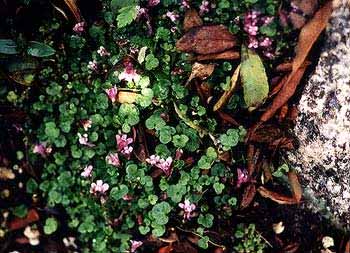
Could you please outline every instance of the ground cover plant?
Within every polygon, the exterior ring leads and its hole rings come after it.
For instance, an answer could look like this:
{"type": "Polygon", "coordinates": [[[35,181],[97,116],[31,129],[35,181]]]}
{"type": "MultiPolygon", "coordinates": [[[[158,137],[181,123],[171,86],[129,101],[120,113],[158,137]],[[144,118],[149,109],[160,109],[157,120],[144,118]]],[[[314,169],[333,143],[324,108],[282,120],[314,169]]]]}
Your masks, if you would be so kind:
{"type": "MultiPolygon", "coordinates": [[[[31,32],[19,31],[13,23],[15,19],[8,18],[0,35],[1,74],[5,85],[1,87],[2,100],[7,106],[16,108],[16,112],[5,114],[11,128],[16,127],[8,136],[20,135],[23,143],[17,146],[13,164],[17,172],[24,169],[31,176],[22,187],[30,197],[26,202],[13,204],[2,228],[4,237],[24,227],[24,236],[16,242],[24,245],[29,244],[41,250],[40,239],[44,235],[49,238],[59,232],[78,236],[75,242],[71,237],[65,238],[65,244],[82,252],[200,252],[204,250],[219,252],[264,252],[273,250],[271,244],[250,221],[239,218],[252,203],[256,193],[282,204],[298,204],[301,198],[301,191],[295,172],[282,162],[271,158],[278,150],[293,148],[291,138],[277,124],[287,126],[293,122],[293,108],[286,105],[309,63],[305,60],[310,48],[298,53],[297,61],[293,60],[298,31],[307,21],[299,12],[305,11],[302,7],[290,6],[298,16],[288,15],[286,4],[276,0],[202,1],[151,0],[147,1],[101,0],[88,7],[68,0],[49,3],[43,1],[21,1],[22,8],[33,6],[47,13],[31,32]],[[293,194],[289,196],[275,192],[262,185],[289,178],[293,194]],[[28,226],[37,220],[44,216],[42,224],[28,226]],[[16,115],[14,125],[11,116],[16,115]]],[[[272,246],[284,252],[297,252],[299,245],[286,241],[272,246]]],[[[315,21],[321,23],[320,34],[326,23],[327,19],[315,21]]],[[[306,43],[312,46],[319,34],[306,43]]],[[[327,4],[321,10],[328,17],[327,4]]],[[[11,179],[12,175],[2,178],[11,179]]]]}

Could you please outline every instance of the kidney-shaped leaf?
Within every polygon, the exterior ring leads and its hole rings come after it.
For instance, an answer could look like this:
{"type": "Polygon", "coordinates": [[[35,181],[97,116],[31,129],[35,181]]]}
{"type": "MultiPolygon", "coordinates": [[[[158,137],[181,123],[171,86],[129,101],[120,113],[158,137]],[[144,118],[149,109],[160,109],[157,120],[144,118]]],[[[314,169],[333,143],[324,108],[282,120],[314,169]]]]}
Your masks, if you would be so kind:
{"type": "Polygon", "coordinates": [[[35,57],[47,57],[52,55],[55,54],[55,50],[51,47],[43,43],[35,41],[30,41],[28,47],[27,53],[35,57]]]}
{"type": "Polygon", "coordinates": [[[262,61],[258,54],[242,45],[241,60],[241,66],[240,75],[243,87],[244,100],[249,109],[249,110],[253,110],[257,107],[263,103],[268,96],[269,90],[268,80],[266,74],[262,61]]]}
{"type": "Polygon", "coordinates": [[[3,54],[16,54],[18,53],[17,49],[17,45],[16,45],[15,41],[14,41],[10,39],[0,39],[0,53],[3,54]]]}

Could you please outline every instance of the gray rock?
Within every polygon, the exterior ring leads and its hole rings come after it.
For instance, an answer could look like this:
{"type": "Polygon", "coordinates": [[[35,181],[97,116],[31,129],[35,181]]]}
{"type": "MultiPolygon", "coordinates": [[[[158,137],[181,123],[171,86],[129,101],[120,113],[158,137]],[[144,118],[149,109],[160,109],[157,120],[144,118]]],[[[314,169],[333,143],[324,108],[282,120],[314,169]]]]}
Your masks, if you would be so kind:
{"type": "Polygon", "coordinates": [[[299,142],[299,147],[293,152],[288,154],[288,158],[291,163],[298,171],[303,185],[306,189],[306,194],[312,200],[307,203],[314,209],[326,211],[335,222],[349,228],[350,224],[350,15],[349,8],[343,1],[333,12],[331,20],[326,32],[326,36],[321,55],[315,71],[311,76],[306,86],[299,104],[300,113],[297,119],[297,123],[294,129],[294,133],[299,142]]]}

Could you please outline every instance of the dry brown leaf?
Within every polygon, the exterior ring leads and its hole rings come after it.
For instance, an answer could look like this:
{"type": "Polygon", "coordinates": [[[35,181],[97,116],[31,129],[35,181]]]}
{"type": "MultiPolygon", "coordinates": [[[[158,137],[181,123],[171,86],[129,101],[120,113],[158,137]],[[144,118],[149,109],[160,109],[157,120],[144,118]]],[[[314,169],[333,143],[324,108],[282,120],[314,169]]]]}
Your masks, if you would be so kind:
{"type": "Polygon", "coordinates": [[[296,172],[293,170],[288,173],[289,183],[290,183],[294,198],[299,203],[302,197],[302,188],[299,182],[296,172]]]}
{"type": "Polygon", "coordinates": [[[345,248],[345,249],[344,253],[350,253],[350,240],[349,240],[346,245],[345,248]]]}
{"type": "Polygon", "coordinates": [[[29,210],[25,218],[16,218],[12,221],[10,222],[8,227],[9,227],[10,230],[16,230],[25,227],[31,223],[35,222],[39,220],[39,215],[35,209],[30,209],[32,210],[29,210]]]}
{"type": "Polygon", "coordinates": [[[254,159],[255,148],[254,145],[250,144],[248,145],[247,154],[247,170],[249,175],[251,176],[253,174],[255,166],[254,159]]]}
{"type": "Polygon", "coordinates": [[[249,206],[253,200],[256,194],[256,188],[254,184],[250,184],[245,188],[242,199],[240,206],[241,209],[243,209],[249,206]]]}
{"type": "Polygon", "coordinates": [[[292,70],[292,62],[284,62],[286,63],[282,63],[278,65],[275,69],[277,72],[288,72],[292,70]]]}
{"type": "Polygon", "coordinates": [[[222,120],[235,126],[240,126],[240,125],[233,117],[228,114],[221,111],[218,111],[217,113],[218,115],[222,120]]]}
{"type": "Polygon", "coordinates": [[[298,250],[300,246],[300,244],[296,242],[294,243],[292,243],[288,245],[283,248],[283,253],[293,253],[298,252],[298,250]]]}
{"type": "Polygon", "coordinates": [[[207,83],[203,82],[204,83],[196,82],[195,81],[196,87],[196,89],[203,103],[208,104],[212,95],[212,90],[211,86],[207,83]]]}
{"type": "Polygon", "coordinates": [[[250,141],[260,143],[271,143],[280,138],[284,135],[282,131],[275,125],[269,124],[265,125],[264,125],[258,128],[252,133],[250,137],[250,141]]]}
{"type": "Polygon", "coordinates": [[[188,9],[185,14],[184,23],[183,27],[186,32],[192,28],[200,26],[204,25],[203,24],[203,22],[199,15],[197,11],[193,9],[188,9]]]}
{"type": "Polygon", "coordinates": [[[281,122],[285,119],[288,112],[289,106],[288,108],[288,104],[286,104],[282,106],[279,113],[278,117],[278,121],[281,122]]]}
{"type": "Polygon", "coordinates": [[[256,190],[259,192],[262,197],[271,199],[271,200],[280,204],[284,204],[288,205],[297,204],[297,203],[296,199],[274,192],[271,191],[262,186],[261,186],[256,190]]]}
{"type": "Polygon", "coordinates": [[[158,253],[169,253],[173,251],[173,249],[172,245],[167,246],[163,247],[158,250],[158,253]]]}
{"type": "Polygon", "coordinates": [[[295,29],[299,29],[304,26],[305,22],[307,21],[307,17],[310,17],[314,13],[317,8],[318,2],[318,0],[295,0],[291,2],[294,5],[300,10],[300,14],[299,12],[290,12],[289,16],[292,24],[295,29]]]}
{"type": "Polygon", "coordinates": [[[9,169],[4,167],[0,167],[0,180],[11,180],[15,178],[15,174],[13,173],[12,169],[9,169]]]}
{"type": "Polygon", "coordinates": [[[214,106],[213,111],[216,111],[222,108],[222,106],[224,106],[231,97],[237,85],[238,77],[239,79],[240,67],[241,65],[239,64],[233,74],[230,81],[231,85],[229,89],[230,90],[225,91],[223,94],[214,106]]]}
{"type": "Polygon", "coordinates": [[[305,71],[306,67],[304,63],[313,45],[321,33],[325,28],[328,22],[328,20],[332,12],[332,1],[329,0],[321,9],[317,11],[315,15],[302,29],[299,35],[298,43],[295,57],[293,60],[293,64],[292,71],[288,77],[288,79],[282,88],[273,101],[272,104],[260,118],[261,121],[266,121],[270,119],[276,112],[280,108],[285,104],[294,93],[305,71]]]}
{"type": "Polygon", "coordinates": [[[271,97],[277,94],[282,88],[285,84],[289,77],[289,75],[287,75],[283,77],[273,89],[270,93],[269,96],[270,97],[271,97]]]}
{"type": "Polygon", "coordinates": [[[129,103],[130,104],[135,103],[137,99],[140,95],[134,92],[124,91],[119,91],[117,95],[117,102],[121,103],[121,104],[125,103],[129,103]]]}
{"type": "Polygon", "coordinates": [[[75,0],[64,0],[65,3],[68,7],[74,16],[77,22],[81,22],[81,16],[79,8],[78,8],[75,0]]]}
{"type": "Polygon", "coordinates": [[[176,46],[179,51],[190,53],[207,54],[218,53],[234,47],[237,43],[236,38],[225,26],[221,25],[215,25],[211,26],[207,26],[197,27],[191,29],[181,38],[177,41],[176,46]]]}
{"type": "Polygon", "coordinates": [[[213,64],[205,64],[197,63],[198,62],[194,63],[192,67],[192,71],[190,76],[186,83],[187,86],[194,78],[198,78],[202,80],[203,80],[209,77],[213,72],[215,68],[215,65],[213,64]]]}
{"type": "Polygon", "coordinates": [[[217,60],[233,60],[240,59],[240,53],[234,50],[227,50],[227,51],[220,53],[208,54],[195,56],[189,59],[192,61],[198,61],[217,60]]]}

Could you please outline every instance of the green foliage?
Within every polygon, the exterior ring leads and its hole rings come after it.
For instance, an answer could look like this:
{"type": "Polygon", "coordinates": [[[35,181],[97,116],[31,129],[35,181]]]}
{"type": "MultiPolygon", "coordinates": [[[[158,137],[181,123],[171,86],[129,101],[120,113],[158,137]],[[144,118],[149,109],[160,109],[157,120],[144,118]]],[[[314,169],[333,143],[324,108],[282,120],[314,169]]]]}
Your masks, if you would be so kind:
{"type": "Polygon", "coordinates": [[[58,226],[58,224],[55,218],[47,218],[45,222],[44,229],[44,233],[47,235],[49,235],[53,233],[57,230],[58,226]]]}
{"type": "Polygon", "coordinates": [[[266,245],[260,235],[256,232],[254,223],[249,225],[250,226],[246,226],[243,224],[239,224],[235,230],[234,234],[235,238],[237,238],[238,239],[234,247],[235,251],[239,253],[263,253],[266,246],[266,245]]]}
{"type": "Polygon", "coordinates": [[[122,28],[132,23],[135,19],[137,15],[137,12],[136,5],[128,5],[130,6],[121,7],[123,8],[119,9],[119,13],[117,17],[118,27],[118,28],[122,28]]]}

